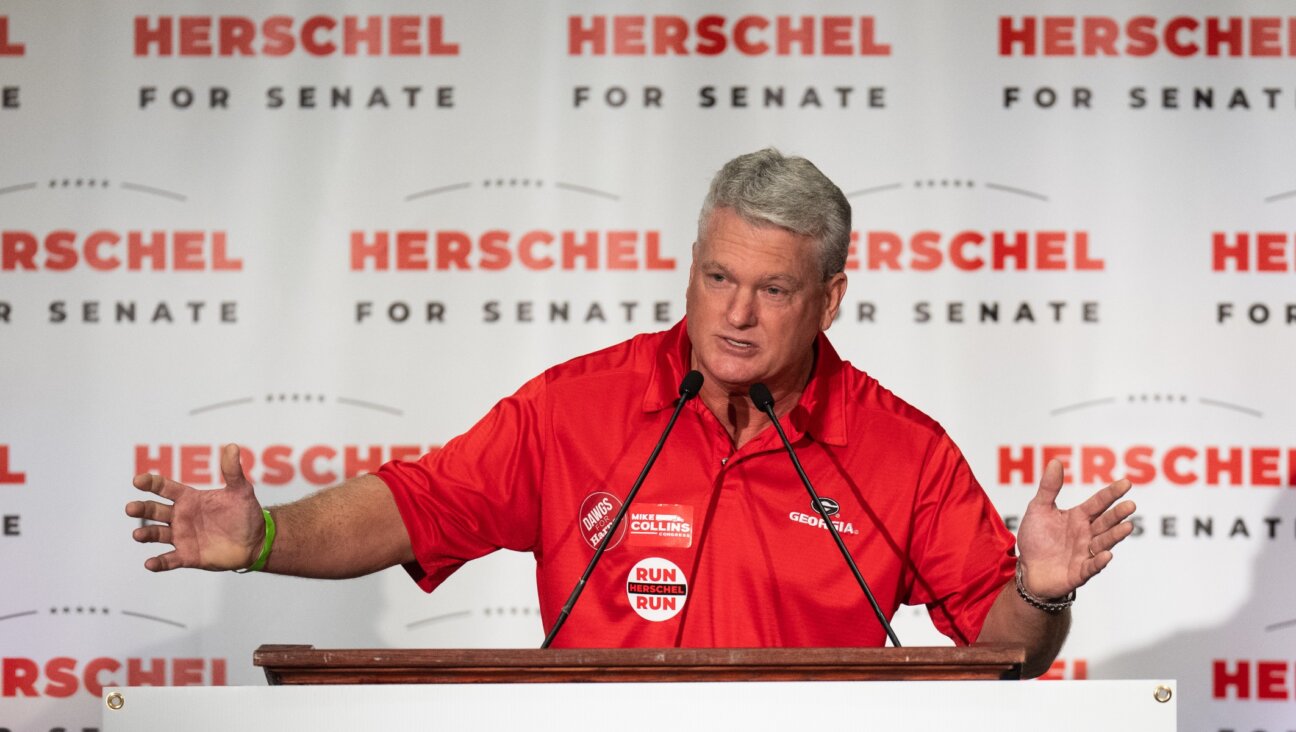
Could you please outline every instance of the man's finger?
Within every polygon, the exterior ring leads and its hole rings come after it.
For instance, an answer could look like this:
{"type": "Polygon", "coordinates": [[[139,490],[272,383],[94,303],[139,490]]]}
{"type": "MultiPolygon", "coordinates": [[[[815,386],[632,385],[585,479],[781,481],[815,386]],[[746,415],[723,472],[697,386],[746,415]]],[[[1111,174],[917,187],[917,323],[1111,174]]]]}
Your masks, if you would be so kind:
{"type": "Polygon", "coordinates": [[[1084,581],[1086,582],[1105,568],[1112,560],[1114,555],[1110,550],[1105,550],[1095,554],[1093,557],[1085,562],[1084,581]]]}
{"type": "Polygon", "coordinates": [[[1103,514],[1091,523],[1091,527],[1094,534],[1100,534],[1109,530],[1129,518],[1136,511],[1136,506],[1133,501],[1124,501],[1103,514]]]}
{"type": "Polygon", "coordinates": [[[1064,476],[1062,466],[1060,461],[1053,459],[1045,466],[1037,493],[1032,501],[1055,507],[1058,494],[1062,488],[1064,476]]]}
{"type": "Polygon", "coordinates": [[[168,526],[155,524],[136,528],[132,533],[132,538],[136,541],[142,543],[172,543],[172,529],[168,526]]]}
{"type": "Polygon", "coordinates": [[[1132,485],[1128,479],[1121,479],[1098,491],[1077,507],[1092,521],[1096,519],[1106,511],[1129,491],[1132,485]]]}
{"type": "Polygon", "coordinates": [[[178,568],[182,566],[175,550],[164,554],[149,558],[145,562],[145,568],[150,571],[155,572],[160,572],[167,571],[178,568]]]}
{"type": "Polygon", "coordinates": [[[134,477],[132,482],[137,489],[155,494],[174,502],[189,488],[185,485],[165,478],[156,474],[141,474],[134,477]]]}
{"type": "Polygon", "coordinates": [[[241,453],[238,444],[227,444],[222,448],[220,461],[222,476],[227,487],[238,490],[251,490],[251,485],[244,475],[241,465],[241,453]]]}
{"type": "Polygon", "coordinates": [[[173,506],[152,501],[132,501],[126,505],[126,514],[131,517],[166,523],[170,523],[173,515],[173,506]]]}

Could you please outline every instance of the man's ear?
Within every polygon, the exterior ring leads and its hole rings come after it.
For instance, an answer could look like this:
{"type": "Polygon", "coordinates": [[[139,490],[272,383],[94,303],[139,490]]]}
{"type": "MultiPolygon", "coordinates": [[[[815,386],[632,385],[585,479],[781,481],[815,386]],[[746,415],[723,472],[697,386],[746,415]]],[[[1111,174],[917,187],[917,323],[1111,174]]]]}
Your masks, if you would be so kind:
{"type": "Polygon", "coordinates": [[[847,285],[847,277],[842,271],[831,276],[825,285],[826,295],[824,311],[821,318],[820,330],[826,331],[835,320],[845,293],[847,285]]]}

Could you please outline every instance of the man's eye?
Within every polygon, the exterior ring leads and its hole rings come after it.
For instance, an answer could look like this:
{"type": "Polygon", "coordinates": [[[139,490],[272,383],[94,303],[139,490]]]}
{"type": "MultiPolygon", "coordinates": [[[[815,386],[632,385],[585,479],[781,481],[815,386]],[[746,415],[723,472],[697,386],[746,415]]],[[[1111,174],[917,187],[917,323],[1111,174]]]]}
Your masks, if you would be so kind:
{"type": "Polygon", "coordinates": [[[782,296],[787,292],[783,289],[778,287],[769,287],[765,289],[768,295],[775,296],[782,296]]]}
{"type": "Polygon", "coordinates": [[[725,280],[725,276],[721,274],[713,274],[708,275],[709,279],[714,282],[722,282],[725,280]]]}

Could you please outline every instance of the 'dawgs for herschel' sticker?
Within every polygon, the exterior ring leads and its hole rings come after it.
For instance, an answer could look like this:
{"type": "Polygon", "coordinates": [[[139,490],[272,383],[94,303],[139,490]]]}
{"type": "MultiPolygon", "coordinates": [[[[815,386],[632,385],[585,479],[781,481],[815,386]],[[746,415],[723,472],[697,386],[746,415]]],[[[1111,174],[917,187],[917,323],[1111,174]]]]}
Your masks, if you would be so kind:
{"type": "MultiPolygon", "coordinates": [[[[622,501],[614,495],[606,492],[594,492],[587,496],[581,506],[578,521],[582,537],[591,548],[596,548],[606,534],[616,514],[621,509],[622,501]]],[[[623,519],[615,535],[608,544],[609,549],[618,545],[625,536],[628,523],[623,519]]]]}
{"type": "Polygon", "coordinates": [[[658,622],[669,620],[681,610],[687,598],[688,586],[683,572],[672,562],[662,558],[652,557],[641,560],[631,569],[627,582],[627,596],[630,604],[637,614],[649,621],[658,622]]]}

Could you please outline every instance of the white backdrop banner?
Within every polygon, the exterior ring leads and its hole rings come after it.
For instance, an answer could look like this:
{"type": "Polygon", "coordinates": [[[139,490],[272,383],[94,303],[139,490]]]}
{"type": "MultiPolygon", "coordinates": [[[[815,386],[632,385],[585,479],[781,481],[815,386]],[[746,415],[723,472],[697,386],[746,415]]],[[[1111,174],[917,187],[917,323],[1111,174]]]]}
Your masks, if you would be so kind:
{"type": "MultiPolygon", "coordinates": [[[[219,444],[239,441],[262,502],[277,504],[445,442],[547,365],[678,321],[698,208],[710,177],[730,157],[769,145],[813,159],[850,197],[856,226],[845,307],[829,334],[841,354],[947,427],[1011,527],[1017,523],[1048,458],[1068,463],[1067,504],[1122,475],[1137,483],[1138,530],[1103,576],[1081,590],[1072,635],[1050,676],[1069,679],[1177,678],[1185,730],[1290,730],[1296,691],[1296,402],[1289,385],[1296,356],[1296,12],[1273,2],[830,0],[343,1],[8,0],[0,8],[0,731],[97,727],[101,686],[262,684],[250,651],[266,642],[342,647],[537,646],[542,638],[531,557],[500,554],[475,562],[427,597],[399,569],[344,583],[192,572],[150,575],[123,510],[135,472],[155,471],[198,486],[216,483],[219,444]]],[[[903,610],[897,629],[908,644],[942,643],[920,610],[903,610]]]]}

